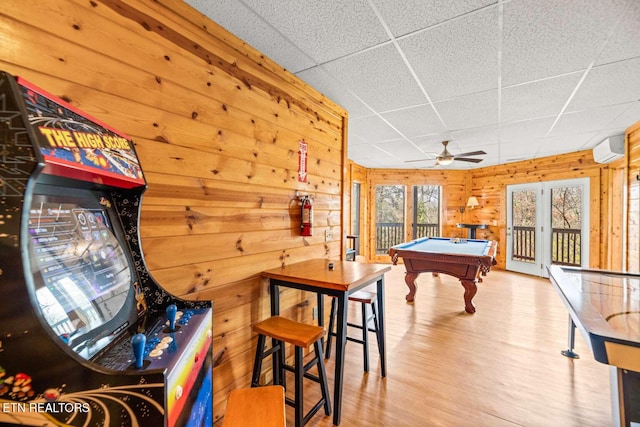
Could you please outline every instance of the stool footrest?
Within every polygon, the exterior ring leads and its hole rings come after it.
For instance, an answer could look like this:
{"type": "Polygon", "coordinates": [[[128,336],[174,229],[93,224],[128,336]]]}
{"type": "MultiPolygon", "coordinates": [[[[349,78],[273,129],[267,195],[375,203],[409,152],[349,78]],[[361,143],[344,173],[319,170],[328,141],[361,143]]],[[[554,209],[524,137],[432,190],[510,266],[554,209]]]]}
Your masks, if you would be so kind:
{"type": "MultiPolygon", "coordinates": [[[[318,383],[320,383],[320,378],[317,376],[313,374],[307,372],[307,369],[305,369],[304,378],[306,378],[314,381],[318,383]]],[[[293,373],[295,373],[295,367],[290,365],[285,364],[284,366],[283,364],[283,369],[293,373]]]]}
{"type": "Polygon", "coordinates": [[[361,344],[365,344],[364,340],[347,336],[349,337],[346,337],[348,341],[349,341],[361,344]]]}

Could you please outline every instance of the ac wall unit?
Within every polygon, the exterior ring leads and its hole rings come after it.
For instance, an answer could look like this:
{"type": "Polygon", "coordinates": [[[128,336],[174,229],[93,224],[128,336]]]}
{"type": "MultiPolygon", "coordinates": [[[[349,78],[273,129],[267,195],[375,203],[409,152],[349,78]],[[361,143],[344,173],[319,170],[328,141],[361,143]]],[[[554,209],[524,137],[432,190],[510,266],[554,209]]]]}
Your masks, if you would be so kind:
{"type": "Polygon", "coordinates": [[[623,157],[625,152],[624,135],[615,135],[604,140],[593,148],[593,157],[596,163],[610,163],[623,157]]]}

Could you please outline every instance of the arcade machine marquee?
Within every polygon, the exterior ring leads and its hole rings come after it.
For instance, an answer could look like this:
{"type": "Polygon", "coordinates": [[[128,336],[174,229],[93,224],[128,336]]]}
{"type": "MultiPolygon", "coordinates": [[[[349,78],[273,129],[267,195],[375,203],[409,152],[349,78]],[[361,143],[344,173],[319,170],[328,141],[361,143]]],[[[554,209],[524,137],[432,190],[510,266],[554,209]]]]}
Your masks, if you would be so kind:
{"type": "Polygon", "coordinates": [[[212,426],[212,303],[182,300],[168,293],[152,279],[145,265],[138,234],[140,204],[146,184],[131,138],[22,79],[0,71],[0,425],[63,426],[212,426]]]}

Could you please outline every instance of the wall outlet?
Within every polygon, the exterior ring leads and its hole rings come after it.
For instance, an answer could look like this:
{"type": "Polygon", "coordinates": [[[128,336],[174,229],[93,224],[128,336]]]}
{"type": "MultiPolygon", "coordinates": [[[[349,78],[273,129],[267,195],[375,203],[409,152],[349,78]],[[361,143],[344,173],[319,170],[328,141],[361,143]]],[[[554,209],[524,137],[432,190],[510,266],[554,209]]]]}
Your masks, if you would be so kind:
{"type": "Polygon", "coordinates": [[[318,307],[316,306],[314,306],[312,310],[312,320],[314,320],[318,318],[318,307]]]}
{"type": "Polygon", "coordinates": [[[327,242],[332,240],[332,231],[330,230],[326,230],[325,233],[325,241],[327,242]]]}

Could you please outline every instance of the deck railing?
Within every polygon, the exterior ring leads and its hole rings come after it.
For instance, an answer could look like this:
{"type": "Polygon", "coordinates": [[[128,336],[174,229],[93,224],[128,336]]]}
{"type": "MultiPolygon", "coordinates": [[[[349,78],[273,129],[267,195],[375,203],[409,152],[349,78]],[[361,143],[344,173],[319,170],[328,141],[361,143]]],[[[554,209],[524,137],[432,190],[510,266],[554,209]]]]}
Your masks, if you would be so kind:
{"type": "MultiPolygon", "coordinates": [[[[376,254],[387,254],[389,247],[405,242],[404,224],[402,223],[376,223],[376,254]]],[[[439,224],[430,224],[422,223],[415,225],[416,238],[427,237],[434,237],[439,235],[439,224]]]]}
{"type": "Polygon", "coordinates": [[[552,263],[555,264],[571,266],[581,266],[581,229],[566,229],[552,228],[552,263]]]}
{"type": "MultiPolygon", "coordinates": [[[[553,228],[551,240],[551,258],[553,264],[572,266],[581,266],[581,229],[573,229],[553,228]]],[[[513,259],[518,261],[531,262],[535,262],[535,227],[514,226],[513,229],[513,259]]]]}
{"type": "Polygon", "coordinates": [[[404,223],[376,223],[376,254],[386,254],[390,247],[404,242],[404,223]]]}
{"type": "MultiPolygon", "coordinates": [[[[552,228],[551,255],[553,264],[572,266],[581,266],[581,230],[574,229],[552,228]]],[[[535,227],[514,226],[513,231],[513,260],[528,262],[535,262],[535,227]]],[[[387,253],[390,247],[404,242],[405,236],[403,223],[376,223],[376,254],[382,255],[387,253]]],[[[439,224],[415,224],[416,233],[415,238],[427,237],[434,237],[439,235],[439,224]]]]}

